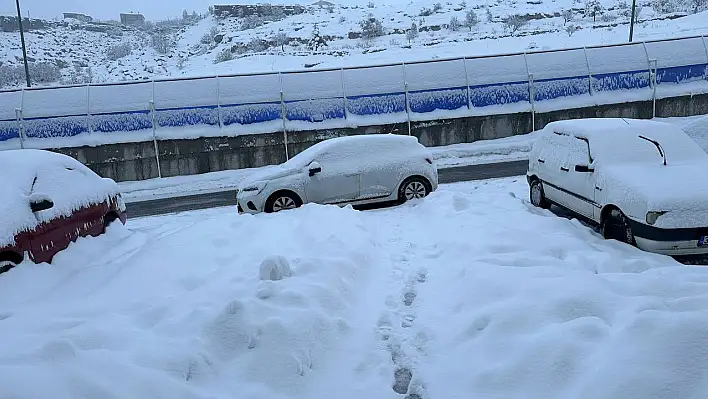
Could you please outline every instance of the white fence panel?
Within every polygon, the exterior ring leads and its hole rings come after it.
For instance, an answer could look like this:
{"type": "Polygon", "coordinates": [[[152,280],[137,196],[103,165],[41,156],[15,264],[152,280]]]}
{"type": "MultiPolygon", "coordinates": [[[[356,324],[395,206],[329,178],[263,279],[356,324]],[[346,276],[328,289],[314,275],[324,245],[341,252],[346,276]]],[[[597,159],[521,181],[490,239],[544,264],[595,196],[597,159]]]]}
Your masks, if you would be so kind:
{"type": "Polygon", "coordinates": [[[149,109],[149,103],[152,99],[152,82],[143,82],[139,83],[91,86],[89,95],[90,103],[90,114],[108,113],[129,112],[140,111],[149,109]]]}
{"type": "Polygon", "coordinates": [[[159,109],[170,108],[207,106],[216,106],[218,91],[216,78],[204,78],[202,79],[197,79],[174,81],[156,81],[154,89],[155,91],[155,107],[159,109]]]}
{"type": "Polygon", "coordinates": [[[266,75],[254,75],[223,77],[219,77],[219,92],[220,104],[227,105],[259,103],[280,101],[280,80],[278,74],[268,74],[266,75]]]}
{"type": "Polygon", "coordinates": [[[15,109],[21,108],[22,102],[22,90],[13,91],[0,93],[0,120],[12,120],[16,119],[16,114],[15,109]]]}
{"type": "Polygon", "coordinates": [[[534,80],[588,76],[588,69],[584,51],[581,49],[571,50],[552,52],[533,53],[527,54],[527,58],[529,71],[533,76],[534,80]]]}
{"type": "Polygon", "coordinates": [[[511,55],[509,56],[491,57],[475,58],[466,60],[468,78],[470,86],[494,84],[500,84],[516,82],[528,82],[528,77],[525,60],[523,55],[511,55]]]}
{"type": "Polygon", "coordinates": [[[586,51],[591,74],[604,74],[635,71],[648,70],[648,64],[646,52],[642,43],[636,43],[638,44],[607,47],[588,48],[586,51]]]}
{"type": "Polygon", "coordinates": [[[659,42],[650,42],[646,43],[646,48],[650,59],[656,59],[658,68],[685,66],[708,63],[707,56],[702,38],[691,38],[689,39],[683,39],[659,42]]]}
{"type": "Polygon", "coordinates": [[[409,90],[420,90],[445,89],[466,86],[465,69],[465,64],[463,59],[457,60],[441,61],[426,63],[405,64],[405,75],[409,90]]]}
{"type": "Polygon", "coordinates": [[[77,87],[67,87],[39,90],[25,90],[24,98],[23,115],[24,118],[44,117],[67,116],[86,115],[88,111],[87,104],[87,88],[83,86],[77,87]]]}
{"type": "Polygon", "coordinates": [[[404,91],[404,77],[402,64],[401,65],[389,66],[366,68],[348,69],[343,70],[345,91],[347,96],[355,96],[390,93],[400,93],[404,91]]]}
{"type": "Polygon", "coordinates": [[[318,71],[299,73],[286,73],[282,74],[284,99],[287,101],[343,97],[341,74],[340,70],[333,71],[318,71]]]}

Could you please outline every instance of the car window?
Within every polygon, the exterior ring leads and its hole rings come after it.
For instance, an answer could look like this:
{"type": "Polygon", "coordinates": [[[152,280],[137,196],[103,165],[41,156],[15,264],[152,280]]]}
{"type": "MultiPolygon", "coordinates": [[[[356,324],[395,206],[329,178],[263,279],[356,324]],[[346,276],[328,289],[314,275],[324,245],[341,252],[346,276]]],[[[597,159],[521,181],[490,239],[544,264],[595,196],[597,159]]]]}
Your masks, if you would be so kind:
{"type": "Polygon", "coordinates": [[[580,165],[589,165],[591,162],[589,149],[588,142],[584,140],[571,136],[567,136],[567,157],[566,161],[567,165],[571,166],[580,165]]]}

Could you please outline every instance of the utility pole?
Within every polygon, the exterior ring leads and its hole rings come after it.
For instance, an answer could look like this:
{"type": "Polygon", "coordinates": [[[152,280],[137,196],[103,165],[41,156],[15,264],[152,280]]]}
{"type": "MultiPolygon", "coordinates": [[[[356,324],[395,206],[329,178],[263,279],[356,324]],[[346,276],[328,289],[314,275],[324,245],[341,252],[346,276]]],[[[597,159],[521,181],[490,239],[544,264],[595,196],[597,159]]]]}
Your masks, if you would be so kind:
{"type": "Polygon", "coordinates": [[[20,5],[19,0],[16,0],[17,14],[18,18],[18,22],[23,53],[24,66],[25,70],[26,79],[27,87],[31,87],[30,77],[27,56],[25,41],[23,29],[22,24],[22,19],[20,5]]]}
{"type": "Polygon", "coordinates": [[[633,38],[634,24],[635,20],[636,4],[636,0],[633,0],[632,3],[631,15],[630,26],[629,38],[629,42],[632,42],[633,38]]]}

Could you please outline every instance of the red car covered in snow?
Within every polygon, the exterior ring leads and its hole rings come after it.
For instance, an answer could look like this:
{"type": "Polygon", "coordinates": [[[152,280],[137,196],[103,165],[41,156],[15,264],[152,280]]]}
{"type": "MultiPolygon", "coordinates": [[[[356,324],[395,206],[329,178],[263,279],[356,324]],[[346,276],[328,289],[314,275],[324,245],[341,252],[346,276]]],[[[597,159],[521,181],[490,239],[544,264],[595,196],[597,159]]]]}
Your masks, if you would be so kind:
{"type": "Polygon", "coordinates": [[[44,150],[23,149],[0,151],[0,258],[0,273],[8,271],[27,258],[35,263],[50,263],[56,254],[66,248],[79,237],[97,236],[105,232],[107,226],[117,220],[125,225],[127,218],[126,209],[117,184],[111,179],[101,177],[76,160],[68,156],[44,150]]]}

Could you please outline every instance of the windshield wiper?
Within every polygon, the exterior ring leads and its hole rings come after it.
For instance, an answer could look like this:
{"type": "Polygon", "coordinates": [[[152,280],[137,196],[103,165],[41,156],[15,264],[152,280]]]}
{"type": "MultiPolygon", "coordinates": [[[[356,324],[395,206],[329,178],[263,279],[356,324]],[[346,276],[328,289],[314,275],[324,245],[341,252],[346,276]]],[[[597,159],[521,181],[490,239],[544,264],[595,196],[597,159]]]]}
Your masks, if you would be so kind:
{"type": "Polygon", "coordinates": [[[658,141],[654,140],[651,139],[641,135],[637,136],[642,139],[646,140],[654,144],[658,150],[663,159],[663,165],[667,165],[665,152],[663,149],[661,145],[658,141]]]}

